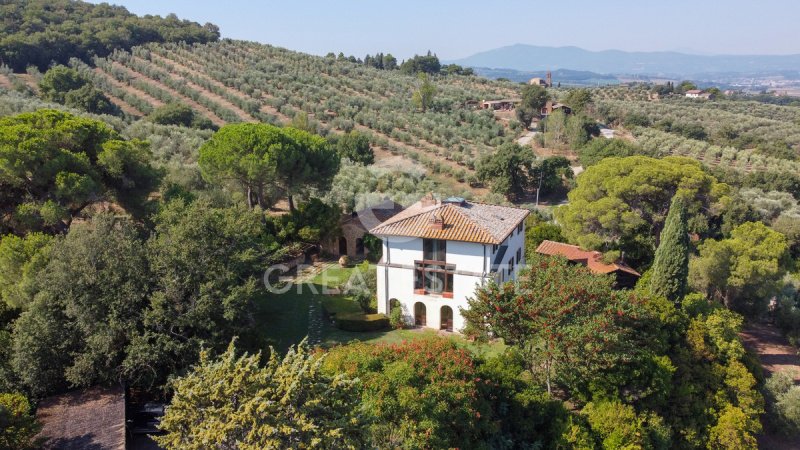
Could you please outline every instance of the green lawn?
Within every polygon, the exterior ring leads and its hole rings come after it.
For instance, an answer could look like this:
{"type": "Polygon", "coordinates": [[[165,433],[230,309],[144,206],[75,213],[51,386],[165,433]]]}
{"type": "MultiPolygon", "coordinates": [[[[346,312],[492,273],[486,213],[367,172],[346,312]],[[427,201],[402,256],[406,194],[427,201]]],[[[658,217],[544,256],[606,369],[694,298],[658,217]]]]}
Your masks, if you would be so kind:
{"type": "MultiPolygon", "coordinates": [[[[310,307],[317,301],[329,311],[338,313],[361,312],[360,308],[356,302],[342,295],[326,295],[322,293],[325,287],[335,287],[347,281],[355,268],[341,268],[337,266],[329,269],[313,278],[311,282],[293,286],[285,293],[269,293],[258,301],[256,307],[256,318],[259,340],[282,351],[304,339],[309,334],[310,307]]],[[[395,343],[438,335],[435,330],[393,330],[369,332],[351,332],[340,330],[325,318],[322,325],[321,344],[326,347],[343,344],[353,341],[395,343]]],[[[489,356],[502,352],[505,347],[501,342],[486,344],[471,343],[458,335],[448,335],[448,337],[478,355],[489,356]]]]}
{"type": "MultiPolygon", "coordinates": [[[[328,286],[332,288],[338,287],[346,283],[358,268],[358,266],[347,267],[343,268],[339,266],[333,266],[318,274],[310,280],[310,283],[328,286]]],[[[369,264],[369,270],[376,270],[376,266],[373,264],[369,264]]]]}

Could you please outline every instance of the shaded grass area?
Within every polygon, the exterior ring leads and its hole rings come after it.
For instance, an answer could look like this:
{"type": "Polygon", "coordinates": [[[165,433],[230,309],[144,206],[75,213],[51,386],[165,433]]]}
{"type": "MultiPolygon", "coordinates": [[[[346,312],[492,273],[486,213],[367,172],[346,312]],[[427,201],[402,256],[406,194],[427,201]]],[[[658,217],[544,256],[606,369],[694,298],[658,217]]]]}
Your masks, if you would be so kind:
{"type": "MultiPolygon", "coordinates": [[[[319,301],[328,312],[335,313],[359,313],[361,309],[357,302],[343,295],[326,295],[324,290],[340,285],[348,280],[355,268],[332,267],[313,278],[311,282],[291,286],[285,293],[269,293],[261,298],[256,304],[255,316],[258,340],[264,343],[264,347],[271,346],[282,352],[303,340],[309,334],[309,308],[314,301],[319,301]]],[[[322,346],[327,347],[346,344],[353,341],[394,344],[409,340],[421,339],[439,335],[435,330],[422,329],[406,330],[393,330],[362,332],[353,332],[341,330],[335,327],[329,319],[325,318],[322,330],[322,346]]],[[[500,341],[486,344],[471,342],[456,334],[449,334],[444,336],[480,356],[488,357],[501,353],[506,346],[500,341]]]]}

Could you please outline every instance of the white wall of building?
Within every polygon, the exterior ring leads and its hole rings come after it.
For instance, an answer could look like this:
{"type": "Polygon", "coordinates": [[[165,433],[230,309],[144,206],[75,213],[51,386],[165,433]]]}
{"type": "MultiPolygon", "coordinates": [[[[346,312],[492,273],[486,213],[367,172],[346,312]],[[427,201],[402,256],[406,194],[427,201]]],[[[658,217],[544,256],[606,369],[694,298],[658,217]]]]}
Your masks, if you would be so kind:
{"type": "MultiPolygon", "coordinates": [[[[456,272],[453,278],[453,298],[446,298],[440,295],[424,295],[414,293],[414,262],[423,259],[423,240],[419,238],[388,236],[383,238],[384,247],[382,261],[377,266],[378,313],[388,314],[390,310],[389,301],[396,298],[400,303],[407,323],[414,324],[414,306],[418,301],[426,306],[426,327],[439,329],[441,322],[441,308],[448,305],[453,311],[453,330],[458,331],[464,328],[464,320],[460,313],[460,308],[467,308],[467,298],[473,297],[476,288],[488,279],[483,277],[484,271],[489,271],[496,255],[491,244],[482,244],[448,240],[446,251],[446,263],[455,265],[456,272]]],[[[524,245],[524,226],[520,233],[516,228],[506,239],[502,245],[508,246],[499,270],[501,282],[514,278],[521,266],[525,264],[524,245]],[[507,271],[508,262],[514,260],[513,270],[510,276],[507,271]],[[517,264],[517,250],[520,250],[520,260],[517,264]]]]}

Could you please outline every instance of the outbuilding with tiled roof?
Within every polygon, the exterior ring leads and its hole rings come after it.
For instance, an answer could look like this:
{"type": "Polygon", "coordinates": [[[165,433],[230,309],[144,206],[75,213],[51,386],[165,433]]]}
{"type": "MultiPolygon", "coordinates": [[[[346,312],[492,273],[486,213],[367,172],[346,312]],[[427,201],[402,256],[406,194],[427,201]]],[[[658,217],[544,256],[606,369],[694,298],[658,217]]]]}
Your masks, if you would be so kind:
{"type": "Polygon", "coordinates": [[[577,246],[548,240],[545,240],[537,247],[536,252],[541,254],[553,256],[558,255],[562,256],[574,263],[584,265],[591,271],[598,274],[614,274],[616,278],[616,286],[620,288],[630,288],[634,286],[641,275],[632,268],[619,261],[610,263],[604,262],[602,253],[598,251],[591,251],[585,250],[577,246]]]}

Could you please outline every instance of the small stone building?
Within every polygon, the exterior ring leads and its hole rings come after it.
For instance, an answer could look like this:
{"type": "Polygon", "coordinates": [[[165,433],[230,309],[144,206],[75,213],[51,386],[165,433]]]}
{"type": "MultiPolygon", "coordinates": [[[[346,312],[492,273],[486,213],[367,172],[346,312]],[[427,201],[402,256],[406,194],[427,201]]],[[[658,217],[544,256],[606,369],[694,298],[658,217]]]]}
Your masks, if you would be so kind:
{"type": "Polygon", "coordinates": [[[338,257],[344,255],[359,259],[365,257],[368,252],[364,245],[364,237],[370,229],[387,220],[403,210],[403,206],[388,199],[379,204],[342,216],[340,235],[330,241],[323,243],[323,249],[325,253],[338,257]]]}

